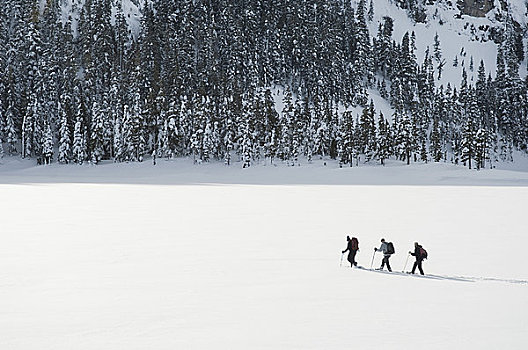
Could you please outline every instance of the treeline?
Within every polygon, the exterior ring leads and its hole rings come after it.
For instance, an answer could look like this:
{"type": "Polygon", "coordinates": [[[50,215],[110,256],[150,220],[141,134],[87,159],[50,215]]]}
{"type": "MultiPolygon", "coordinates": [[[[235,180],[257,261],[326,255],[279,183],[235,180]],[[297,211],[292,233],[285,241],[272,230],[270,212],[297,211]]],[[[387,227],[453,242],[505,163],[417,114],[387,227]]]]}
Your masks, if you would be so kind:
{"type": "Polygon", "coordinates": [[[370,36],[367,25],[374,15],[374,3],[361,0],[354,8],[349,1],[327,0],[153,0],[143,7],[138,36],[132,35],[119,0],[86,0],[72,9],[78,18],[64,18],[60,0],[47,0],[42,8],[33,0],[0,0],[0,103],[0,152],[62,163],[96,163],[106,159],[117,161],[141,161],[146,157],[173,157],[192,156],[196,161],[223,160],[229,165],[233,156],[247,166],[260,159],[296,163],[300,157],[329,156],[351,166],[368,161],[384,161],[390,158],[406,161],[449,161],[479,168],[492,165],[497,160],[511,160],[513,148],[526,150],[528,138],[527,83],[519,78],[519,64],[525,57],[513,25],[506,24],[497,60],[497,75],[493,78],[486,73],[483,61],[478,65],[478,79],[471,85],[464,69],[459,89],[435,85],[445,66],[438,37],[432,43],[422,63],[416,60],[415,33],[407,33],[400,42],[393,38],[393,20],[385,16],[375,37],[370,36]],[[367,92],[374,88],[392,104],[393,116],[384,116],[377,112],[367,92]],[[271,87],[279,87],[283,107],[277,112],[271,87]],[[360,115],[353,114],[349,108],[359,106],[364,110],[360,115]]]}

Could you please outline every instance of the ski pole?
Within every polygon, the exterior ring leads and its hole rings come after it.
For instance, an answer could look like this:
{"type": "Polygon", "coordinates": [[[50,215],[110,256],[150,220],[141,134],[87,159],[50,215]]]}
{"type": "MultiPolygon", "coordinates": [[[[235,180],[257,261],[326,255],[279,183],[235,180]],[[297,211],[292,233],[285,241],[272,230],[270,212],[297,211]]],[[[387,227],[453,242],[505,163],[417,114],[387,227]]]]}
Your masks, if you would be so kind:
{"type": "Polygon", "coordinates": [[[373,254],[373,256],[371,264],[370,269],[372,269],[374,259],[376,251],[376,249],[373,254]]]}
{"type": "Polygon", "coordinates": [[[342,267],[342,264],[344,253],[342,253],[340,263],[340,267],[342,267]]]}
{"type": "Polygon", "coordinates": [[[405,264],[404,269],[403,268],[402,272],[405,272],[406,267],[410,256],[410,254],[408,254],[405,264]]]}

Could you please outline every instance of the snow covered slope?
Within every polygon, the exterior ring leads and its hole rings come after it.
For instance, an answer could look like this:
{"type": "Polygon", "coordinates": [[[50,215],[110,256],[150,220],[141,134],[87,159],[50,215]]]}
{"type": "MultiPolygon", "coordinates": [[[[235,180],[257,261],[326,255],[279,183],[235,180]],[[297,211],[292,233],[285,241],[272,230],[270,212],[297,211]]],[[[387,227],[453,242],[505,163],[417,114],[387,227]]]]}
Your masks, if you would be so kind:
{"type": "MultiPolygon", "coordinates": [[[[528,274],[522,247],[528,245],[525,225],[526,179],[521,187],[450,186],[409,186],[283,185],[296,182],[301,168],[275,168],[276,177],[268,177],[268,172],[215,171],[207,179],[227,177],[234,183],[244,183],[250,176],[267,182],[260,185],[206,184],[190,169],[163,179],[168,183],[155,185],[160,180],[148,172],[137,179],[151,184],[112,184],[122,173],[126,180],[138,175],[136,164],[127,166],[125,175],[121,167],[95,167],[91,176],[108,184],[79,184],[76,177],[53,179],[53,168],[12,170],[11,184],[1,184],[0,279],[0,348],[13,350],[124,349],[337,349],[352,347],[362,349],[426,347],[430,349],[525,349],[528,326],[528,274]],[[351,269],[339,265],[346,234],[357,236],[360,242],[359,263],[368,268],[381,236],[395,243],[396,253],[390,260],[395,271],[402,271],[414,240],[424,245],[430,256],[424,267],[430,277],[424,278],[351,269]]],[[[315,184],[324,179],[319,172],[311,172],[315,184]]],[[[333,181],[333,170],[325,169],[329,181],[333,181]]],[[[380,264],[380,256],[374,257],[374,268],[380,264]]],[[[4,183],[8,175],[2,174],[0,182],[4,183]]]]}
{"type": "MultiPolygon", "coordinates": [[[[393,39],[399,42],[405,33],[414,31],[417,39],[416,43],[418,62],[422,63],[427,46],[432,50],[434,37],[437,32],[440,40],[443,58],[446,62],[442,78],[436,83],[445,85],[449,83],[456,86],[460,84],[462,67],[466,68],[469,80],[476,79],[476,73],[480,59],[484,61],[487,72],[495,73],[497,46],[490,37],[491,28],[504,28],[504,23],[500,19],[507,15],[511,15],[521,28],[526,28],[528,21],[528,13],[523,0],[496,1],[493,9],[484,17],[474,17],[462,14],[454,1],[441,0],[426,6],[427,19],[425,23],[415,23],[407,14],[406,10],[400,8],[391,0],[377,0],[373,2],[374,12],[374,18],[370,25],[371,36],[375,37],[380,23],[385,15],[394,18],[394,30],[393,39]],[[474,71],[469,70],[471,56],[474,62],[474,71]],[[456,56],[459,62],[458,68],[452,66],[456,56]],[[502,7],[507,3],[509,10],[502,7]]],[[[119,0],[128,23],[133,34],[138,36],[141,17],[140,7],[144,6],[145,0],[119,0]]],[[[84,4],[84,0],[63,0],[63,22],[71,15],[75,25],[78,15],[78,9],[84,4]]],[[[521,77],[526,76],[526,64],[521,64],[521,77]]]]}
{"type": "Polygon", "coordinates": [[[45,166],[35,166],[34,161],[8,157],[0,161],[0,184],[43,183],[86,183],[109,184],[158,184],[175,185],[204,184],[293,185],[297,184],[328,185],[404,185],[457,186],[528,186],[528,157],[521,153],[515,153],[516,163],[497,163],[498,168],[491,169],[473,170],[447,163],[414,164],[407,166],[398,161],[388,161],[385,167],[374,164],[365,164],[360,167],[347,167],[339,168],[337,161],[328,159],[317,159],[310,163],[300,159],[300,166],[292,167],[280,162],[278,165],[256,164],[247,169],[243,169],[241,160],[228,166],[218,162],[204,163],[194,166],[192,159],[159,160],[154,167],[151,162],[133,163],[115,163],[106,161],[96,165],[67,165],[53,164],[45,166]]]}
{"type": "MultiPolygon", "coordinates": [[[[507,14],[502,8],[500,2],[496,1],[495,8],[482,18],[465,15],[460,16],[460,11],[456,6],[456,1],[439,1],[432,5],[426,6],[427,19],[425,23],[416,23],[408,17],[406,11],[401,9],[392,0],[375,0],[374,5],[374,19],[370,24],[370,33],[374,37],[384,16],[388,16],[394,19],[394,31],[393,38],[400,43],[405,32],[415,31],[418,63],[422,63],[427,46],[433,54],[434,37],[437,33],[441,44],[442,57],[445,61],[444,71],[440,80],[437,80],[437,85],[447,85],[458,86],[461,81],[463,66],[467,70],[469,83],[476,81],[478,67],[480,60],[484,61],[486,72],[490,72],[494,77],[496,66],[497,45],[490,37],[491,28],[502,29],[505,24],[497,19],[507,14]],[[459,63],[457,67],[452,66],[456,56],[459,63]],[[473,71],[469,70],[471,58],[473,58],[473,71]]],[[[519,0],[508,0],[511,16],[525,29],[528,21],[526,6],[519,0]]],[[[526,59],[520,67],[520,77],[526,77],[526,59]]],[[[438,61],[435,61],[435,69],[437,73],[438,61]]]]}

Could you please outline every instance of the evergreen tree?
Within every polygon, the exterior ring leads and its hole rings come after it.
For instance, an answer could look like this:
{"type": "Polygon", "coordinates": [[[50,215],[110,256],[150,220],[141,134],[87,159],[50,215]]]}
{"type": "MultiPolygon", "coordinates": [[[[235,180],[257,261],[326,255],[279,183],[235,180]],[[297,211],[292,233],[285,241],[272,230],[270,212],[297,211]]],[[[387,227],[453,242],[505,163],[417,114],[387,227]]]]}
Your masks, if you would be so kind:
{"type": "MultiPolygon", "coordinates": [[[[343,163],[358,164],[360,155],[367,161],[375,157],[382,163],[391,156],[406,161],[453,159],[480,169],[497,158],[508,162],[514,149],[526,150],[528,143],[528,85],[519,75],[519,65],[524,58],[523,36],[510,14],[502,16],[503,27],[492,35],[499,43],[495,78],[487,77],[484,62],[480,61],[475,81],[468,79],[466,69],[475,69],[472,55],[465,64],[465,47],[454,57],[453,66],[463,66],[460,89],[435,87],[435,79],[440,79],[445,66],[438,32],[421,64],[416,63],[416,33],[406,33],[399,42],[393,41],[394,19],[387,17],[382,18],[376,37],[371,38],[367,23],[374,18],[374,1],[361,0],[355,5],[350,2],[310,0],[230,1],[180,0],[174,2],[158,0],[140,2],[139,26],[129,25],[123,11],[123,1],[86,0],[73,4],[72,16],[66,19],[62,0],[30,1],[0,0],[0,138],[7,153],[47,160],[56,148],[59,163],[90,161],[96,163],[104,159],[140,161],[147,154],[170,158],[194,154],[199,162],[222,158],[229,164],[234,153],[246,164],[259,162],[262,154],[273,163],[278,158],[297,165],[304,156],[309,162],[314,155],[336,157],[343,163]],[[369,88],[377,88],[382,98],[390,99],[395,115],[392,128],[383,118],[374,128],[374,106],[369,104],[369,88]],[[276,112],[271,86],[284,87],[283,111],[276,112]],[[346,110],[359,104],[364,110],[354,121],[352,113],[340,114],[337,107],[346,110]]],[[[425,21],[424,3],[399,0],[395,3],[406,10],[415,21],[425,21]]]]}
{"type": "Polygon", "coordinates": [[[468,164],[468,168],[471,169],[472,167],[472,159],[473,161],[475,156],[476,142],[475,127],[474,122],[472,118],[468,118],[465,125],[463,130],[461,147],[462,147],[461,161],[468,164]]]}
{"type": "Polygon", "coordinates": [[[435,33],[433,47],[433,54],[434,58],[438,63],[442,61],[442,54],[440,40],[438,34],[439,33],[435,33]]]}
{"type": "Polygon", "coordinates": [[[291,158],[292,140],[292,134],[293,130],[289,127],[295,124],[294,113],[295,109],[293,104],[291,91],[288,86],[284,94],[282,115],[280,123],[282,126],[281,134],[281,138],[279,142],[279,155],[282,160],[288,160],[291,158]]]}
{"type": "Polygon", "coordinates": [[[73,140],[73,152],[74,162],[80,165],[82,165],[86,158],[86,150],[85,133],[84,131],[82,117],[77,116],[74,129],[73,140]]]}
{"type": "Polygon", "coordinates": [[[367,17],[369,22],[371,22],[373,20],[374,14],[374,9],[373,0],[371,0],[369,4],[368,17],[367,17]]]}
{"type": "Polygon", "coordinates": [[[441,133],[439,125],[439,121],[436,117],[433,121],[432,129],[430,138],[431,142],[430,151],[432,158],[435,162],[439,162],[442,158],[443,154],[441,138],[441,133]]]}
{"type": "MultiPolygon", "coordinates": [[[[59,104],[60,125],[59,134],[60,141],[59,142],[58,158],[58,162],[62,164],[68,164],[71,160],[71,149],[72,147],[71,142],[70,131],[67,114],[62,104],[59,104]]],[[[63,97],[63,102],[65,99],[63,97]]]]}
{"type": "Polygon", "coordinates": [[[338,141],[338,157],[340,166],[347,164],[352,167],[359,154],[356,154],[355,133],[353,114],[349,111],[345,111],[342,115],[341,124],[339,132],[338,141]]]}
{"type": "MultiPolygon", "coordinates": [[[[126,161],[126,151],[123,133],[122,117],[119,115],[117,115],[115,120],[114,127],[114,134],[113,144],[114,156],[114,160],[118,162],[126,161]]],[[[128,106],[125,106],[124,110],[128,113],[128,106]]]]}
{"type": "Polygon", "coordinates": [[[145,141],[142,132],[142,118],[140,105],[140,97],[138,93],[134,94],[133,106],[130,110],[126,104],[124,107],[124,124],[125,130],[124,135],[125,155],[126,153],[125,159],[129,161],[143,161],[143,157],[145,148],[145,141]]]}
{"type": "Polygon", "coordinates": [[[380,113],[378,121],[377,144],[377,156],[381,164],[381,165],[385,165],[385,160],[389,158],[391,154],[391,147],[392,141],[390,131],[390,126],[386,120],[381,112],[380,113]]]}
{"type": "Polygon", "coordinates": [[[53,156],[53,137],[51,127],[49,123],[50,122],[45,121],[44,126],[44,136],[43,140],[42,151],[43,163],[46,164],[51,164],[53,156]]]}
{"type": "MultiPolygon", "coordinates": [[[[5,110],[5,120],[3,133],[5,138],[5,140],[8,146],[8,155],[12,155],[17,153],[16,145],[18,140],[18,133],[16,129],[15,120],[13,101],[9,99],[9,104],[5,110]]],[[[8,92],[9,95],[9,89],[8,92]]]]}
{"type": "Polygon", "coordinates": [[[396,114],[394,117],[395,123],[395,146],[397,154],[399,159],[406,161],[406,164],[409,165],[412,156],[416,150],[417,146],[412,123],[408,115],[405,113],[401,115],[396,114]]]}
{"type": "Polygon", "coordinates": [[[369,107],[364,108],[361,115],[358,126],[359,130],[358,141],[358,145],[360,149],[360,153],[364,154],[366,163],[371,160],[376,151],[376,132],[374,116],[375,113],[373,101],[371,100],[369,107]]]}
{"type": "Polygon", "coordinates": [[[491,142],[489,134],[485,129],[481,128],[477,130],[475,137],[475,153],[474,158],[477,169],[485,168],[485,162],[491,158],[489,154],[491,146],[491,142]]]}
{"type": "Polygon", "coordinates": [[[104,153],[104,125],[103,114],[104,112],[98,103],[94,101],[92,108],[91,130],[90,137],[91,161],[94,164],[98,164],[102,160],[104,153]]]}
{"type": "Polygon", "coordinates": [[[38,108],[38,103],[36,95],[33,93],[31,96],[30,102],[27,107],[26,112],[24,116],[22,127],[22,157],[24,158],[32,156],[34,147],[34,133],[35,119],[37,118],[38,108]]]}

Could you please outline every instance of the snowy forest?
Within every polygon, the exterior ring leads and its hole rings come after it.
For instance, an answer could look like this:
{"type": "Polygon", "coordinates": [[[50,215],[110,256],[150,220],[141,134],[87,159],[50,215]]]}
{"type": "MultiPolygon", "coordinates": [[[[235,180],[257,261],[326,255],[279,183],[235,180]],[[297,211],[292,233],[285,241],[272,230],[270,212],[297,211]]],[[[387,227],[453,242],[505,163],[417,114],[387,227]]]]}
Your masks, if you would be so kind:
{"type": "MultiPolygon", "coordinates": [[[[450,57],[442,57],[442,43],[435,38],[422,61],[417,59],[416,37],[421,34],[410,31],[400,38],[393,36],[394,20],[386,15],[373,37],[367,28],[376,10],[372,0],[361,0],[356,4],[340,0],[155,0],[144,3],[136,32],[128,23],[120,0],[86,0],[73,5],[79,18],[65,17],[62,0],[0,0],[0,155],[32,158],[41,163],[98,163],[102,161],[129,162],[160,158],[190,157],[197,162],[223,161],[228,165],[239,161],[245,167],[257,162],[297,164],[301,158],[310,161],[317,156],[335,159],[343,166],[359,166],[368,162],[383,164],[389,159],[405,162],[450,162],[477,169],[493,167],[496,161],[512,161],[513,150],[527,151],[528,138],[528,81],[520,77],[519,70],[525,54],[522,32],[509,16],[503,18],[503,29],[493,38],[498,46],[495,74],[489,73],[483,61],[466,64],[458,81],[444,86],[437,84],[444,65],[457,65],[450,57]],[[383,115],[371,99],[368,91],[375,91],[391,104],[391,115],[383,115]],[[468,81],[467,71],[478,72],[476,81],[468,81]],[[359,106],[361,113],[350,111],[359,106]]],[[[414,8],[416,1],[401,1],[401,6],[419,20],[420,11],[414,8]]]]}

